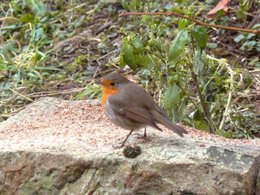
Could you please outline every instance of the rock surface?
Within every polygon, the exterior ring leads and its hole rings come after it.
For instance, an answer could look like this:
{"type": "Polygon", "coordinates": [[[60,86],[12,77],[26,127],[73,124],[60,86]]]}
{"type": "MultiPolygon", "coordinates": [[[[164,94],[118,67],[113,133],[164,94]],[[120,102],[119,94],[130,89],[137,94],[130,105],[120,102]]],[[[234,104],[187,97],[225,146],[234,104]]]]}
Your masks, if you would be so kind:
{"type": "Polygon", "coordinates": [[[144,141],[137,138],[143,132],[136,132],[127,143],[141,146],[141,154],[134,158],[126,158],[123,154],[122,149],[113,149],[112,144],[119,142],[126,136],[128,132],[112,125],[107,119],[102,109],[98,103],[86,101],[76,101],[72,102],[51,98],[43,98],[29,106],[15,116],[0,124],[0,194],[90,194],[183,194],[257,194],[260,190],[260,140],[230,140],[194,130],[190,128],[186,128],[189,134],[183,138],[178,137],[169,130],[165,129],[161,132],[148,128],[148,141],[144,141]]]}

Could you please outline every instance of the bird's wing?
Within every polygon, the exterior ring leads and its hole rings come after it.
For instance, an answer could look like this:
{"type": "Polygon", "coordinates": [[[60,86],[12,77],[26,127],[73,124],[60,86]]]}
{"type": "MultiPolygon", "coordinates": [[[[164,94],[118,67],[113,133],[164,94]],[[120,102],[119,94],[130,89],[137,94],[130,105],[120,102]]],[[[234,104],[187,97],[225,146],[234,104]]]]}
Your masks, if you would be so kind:
{"type": "Polygon", "coordinates": [[[111,106],[111,109],[124,117],[126,117],[131,120],[145,124],[161,130],[155,123],[160,123],[170,129],[176,133],[181,136],[187,132],[181,127],[177,125],[172,123],[165,111],[158,106],[154,101],[150,94],[149,94],[141,87],[134,83],[130,83],[124,86],[123,90],[120,90],[119,94],[111,95],[108,99],[111,106]]]}
{"type": "Polygon", "coordinates": [[[123,117],[125,117],[129,119],[130,120],[137,122],[142,123],[146,125],[151,126],[158,129],[159,130],[161,130],[155,123],[152,113],[151,113],[146,109],[139,107],[126,105],[125,101],[120,101],[120,99],[117,99],[116,96],[110,96],[108,99],[110,107],[115,112],[123,117]]]}

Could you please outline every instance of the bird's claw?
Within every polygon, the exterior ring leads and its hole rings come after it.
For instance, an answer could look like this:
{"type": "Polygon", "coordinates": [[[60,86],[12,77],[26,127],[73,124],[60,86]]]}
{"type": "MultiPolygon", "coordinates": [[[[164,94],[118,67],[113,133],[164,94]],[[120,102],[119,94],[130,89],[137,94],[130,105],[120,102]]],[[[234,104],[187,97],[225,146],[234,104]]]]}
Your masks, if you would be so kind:
{"type": "Polygon", "coordinates": [[[124,147],[124,144],[120,143],[122,144],[114,144],[111,146],[115,149],[120,149],[124,147]]]}
{"type": "Polygon", "coordinates": [[[151,140],[145,135],[139,135],[141,134],[137,135],[137,139],[139,139],[143,141],[143,142],[151,140]]]}

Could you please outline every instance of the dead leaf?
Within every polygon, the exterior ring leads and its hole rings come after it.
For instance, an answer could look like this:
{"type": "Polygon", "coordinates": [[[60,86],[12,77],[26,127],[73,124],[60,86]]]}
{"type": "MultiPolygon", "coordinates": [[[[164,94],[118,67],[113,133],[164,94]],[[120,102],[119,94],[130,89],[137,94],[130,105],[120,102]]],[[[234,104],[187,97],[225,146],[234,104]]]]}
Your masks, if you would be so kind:
{"type": "Polygon", "coordinates": [[[221,0],[215,7],[208,12],[207,16],[210,17],[214,17],[217,12],[221,10],[224,10],[222,11],[227,12],[228,10],[228,6],[227,6],[230,0],[221,0]]]}

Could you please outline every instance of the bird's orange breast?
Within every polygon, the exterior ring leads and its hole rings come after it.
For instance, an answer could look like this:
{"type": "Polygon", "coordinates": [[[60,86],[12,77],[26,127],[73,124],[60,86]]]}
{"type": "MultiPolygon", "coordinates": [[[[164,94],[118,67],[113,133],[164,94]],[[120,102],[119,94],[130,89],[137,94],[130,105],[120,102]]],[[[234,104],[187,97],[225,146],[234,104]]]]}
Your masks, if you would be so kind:
{"type": "Polygon", "coordinates": [[[102,92],[101,105],[104,106],[108,97],[111,95],[118,93],[118,89],[104,86],[102,88],[102,92]]]}

